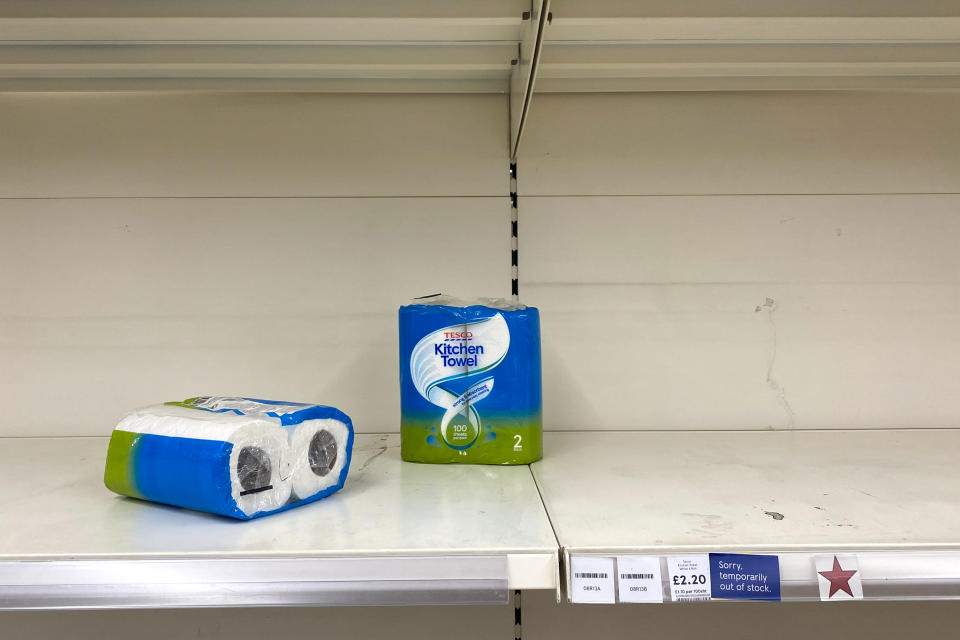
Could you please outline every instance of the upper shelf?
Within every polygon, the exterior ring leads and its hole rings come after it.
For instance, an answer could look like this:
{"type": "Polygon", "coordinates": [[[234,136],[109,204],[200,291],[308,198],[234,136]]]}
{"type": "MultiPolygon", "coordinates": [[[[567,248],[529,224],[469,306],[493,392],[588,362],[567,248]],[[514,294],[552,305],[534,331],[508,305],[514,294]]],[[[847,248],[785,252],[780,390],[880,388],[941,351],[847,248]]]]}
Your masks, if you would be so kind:
{"type": "MultiPolygon", "coordinates": [[[[56,0],[41,3],[13,0],[0,7],[0,90],[236,90],[390,92],[509,92],[513,61],[525,62],[517,44],[536,42],[537,16],[524,20],[539,3],[510,0],[445,3],[438,0],[377,0],[370,2],[284,0],[268,3],[261,0],[196,2],[148,0],[134,3],[111,0],[56,0]]],[[[552,22],[543,21],[543,50],[534,90],[543,92],[594,91],[936,88],[960,88],[960,9],[934,0],[881,0],[865,3],[787,0],[779,3],[725,0],[688,6],[664,1],[558,0],[551,5],[552,22]]]]}
{"type": "Polygon", "coordinates": [[[960,470],[956,462],[960,430],[552,433],[546,441],[545,458],[532,466],[559,541],[567,556],[648,555],[658,557],[715,552],[742,553],[770,553],[779,555],[784,599],[817,599],[817,580],[812,557],[836,552],[858,554],[863,572],[864,597],[894,599],[960,597],[960,470]]]}
{"type": "Polygon", "coordinates": [[[559,12],[546,30],[537,91],[607,91],[946,88],[960,87],[960,17],[622,17],[562,17],[559,12]]]}
{"type": "Polygon", "coordinates": [[[5,525],[0,530],[0,608],[46,608],[158,606],[237,606],[255,604],[386,604],[507,602],[508,589],[557,588],[557,544],[528,467],[431,466],[400,462],[397,436],[357,435],[352,468],[345,489],[329,498],[285,513],[245,522],[116,496],[103,487],[103,462],[107,446],[106,438],[40,438],[3,440],[0,462],[7,473],[7,487],[0,500],[5,525]]]}
{"type": "Polygon", "coordinates": [[[352,3],[340,0],[312,3],[294,0],[275,2],[226,2],[222,0],[201,3],[148,1],[133,3],[81,0],[75,2],[7,3],[0,10],[0,90],[229,89],[295,91],[507,92],[512,62],[517,59],[525,5],[522,0],[470,1],[453,5],[432,0],[352,3]]]}

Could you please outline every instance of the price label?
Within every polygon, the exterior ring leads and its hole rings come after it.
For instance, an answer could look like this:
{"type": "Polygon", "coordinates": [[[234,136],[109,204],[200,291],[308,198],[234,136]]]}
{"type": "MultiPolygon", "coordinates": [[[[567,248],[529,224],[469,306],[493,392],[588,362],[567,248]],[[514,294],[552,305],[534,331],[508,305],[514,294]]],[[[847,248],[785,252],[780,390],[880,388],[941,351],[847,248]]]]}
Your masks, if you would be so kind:
{"type": "Polygon", "coordinates": [[[709,561],[706,555],[693,556],[671,557],[667,559],[671,597],[673,601],[678,602],[711,600],[711,587],[709,561]]]}
{"type": "Polygon", "coordinates": [[[663,590],[659,557],[629,556],[619,556],[617,560],[617,573],[619,596],[620,602],[635,603],[663,603],[663,590]]]}
{"type": "Polygon", "coordinates": [[[571,557],[571,591],[570,598],[575,603],[604,603],[611,604],[615,603],[614,558],[590,557],[571,557]]]}

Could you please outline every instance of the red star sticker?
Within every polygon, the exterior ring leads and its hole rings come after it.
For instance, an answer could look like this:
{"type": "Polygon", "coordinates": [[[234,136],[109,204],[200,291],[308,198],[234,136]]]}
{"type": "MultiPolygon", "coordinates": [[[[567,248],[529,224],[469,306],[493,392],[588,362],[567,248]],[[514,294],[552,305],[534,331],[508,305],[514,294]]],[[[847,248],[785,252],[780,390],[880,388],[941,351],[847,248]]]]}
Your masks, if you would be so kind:
{"type": "Polygon", "coordinates": [[[849,584],[850,578],[858,572],[855,570],[845,570],[842,568],[836,555],[834,555],[833,566],[831,571],[823,571],[817,572],[830,582],[830,589],[828,597],[833,597],[834,594],[841,590],[853,597],[853,593],[849,584]]]}

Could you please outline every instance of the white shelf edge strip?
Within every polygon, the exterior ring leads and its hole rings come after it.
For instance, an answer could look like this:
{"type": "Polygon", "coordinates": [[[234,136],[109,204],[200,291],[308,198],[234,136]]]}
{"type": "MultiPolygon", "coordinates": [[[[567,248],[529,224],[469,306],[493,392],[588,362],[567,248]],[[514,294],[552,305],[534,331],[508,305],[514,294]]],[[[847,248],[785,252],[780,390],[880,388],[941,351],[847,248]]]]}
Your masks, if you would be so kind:
{"type": "Polygon", "coordinates": [[[0,18],[0,41],[11,43],[33,42],[51,44],[62,42],[105,43],[152,42],[182,43],[203,41],[214,42],[231,42],[388,41],[392,42],[413,41],[519,41],[521,19],[517,17],[489,18],[327,18],[307,17],[285,18],[65,18],[0,18]]]}
{"type": "Polygon", "coordinates": [[[678,78],[751,77],[824,77],[879,76],[960,76],[960,60],[954,61],[913,62],[705,62],[617,63],[559,63],[543,64],[542,78],[572,78],[583,79],[610,78],[678,78]]]}
{"type": "Polygon", "coordinates": [[[114,78],[142,78],[146,77],[173,78],[265,78],[272,77],[294,79],[302,78],[373,79],[426,79],[457,80],[473,78],[506,80],[508,71],[506,64],[322,64],[199,64],[193,63],[159,64],[46,64],[9,65],[0,63],[0,78],[66,78],[75,77],[114,78]]]}
{"type": "Polygon", "coordinates": [[[829,18],[807,17],[775,18],[768,17],[722,18],[564,18],[558,14],[545,36],[546,44],[563,41],[583,41],[659,42],[670,41],[703,42],[802,42],[823,44],[853,42],[954,42],[960,40],[960,17],[911,17],[903,18],[881,17],[833,17],[829,18]]]}
{"type": "MultiPolygon", "coordinates": [[[[778,556],[779,560],[781,601],[819,601],[817,575],[814,563],[814,557],[836,555],[857,557],[863,586],[864,600],[923,600],[960,599],[960,551],[951,550],[933,551],[853,551],[843,548],[832,550],[826,548],[822,551],[784,552],[761,551],[742,555],[778,556]]],[[[568,597],[571,592],[571,565],[574,558],[593,557],[606,558],[643,557],[657,557],[663,563],[670,557],[709,555],[709,551],[645,552],[621,552],[614,553],[585,553],[571,552],[565,553],[566,586],[568,597]]],[[[665,603],[669,601],[669,577],[667,571],[662,572],[662,583],[665,603]]]]}
{"type": "Polygon", "coordinates": [[[226,78],[218,77],[174,77],[46,78],[0,78],[0,92],[87,91],[179,91],[202,92],[232,91],[287,92],[368,93],[508,93],[508,78],[459,78],[455,79],[425,78],[404,79],[398,78],[340,78],[310,77],[292,78],[243,77],[226,78]]]}
{"type": "Polygon", "coordinates": [[[474,556],[407,557],[197,559],[0,561],[0,609],[54,609],[151,608],[197,606],[385,605],[446,604],[505,604],[508,600],[508,564],[506,555],[482,555],[474,556]]]}
{"type": "Polygon", "coordinates": [[[954,89],[960,87],[960,79],[956,76],[849,76],[788,77],[739,76],[727,77],[623,78],[597,78],[587,79],[565,78],[539,78],[536,93],[559,93],[697,91],[782,91],[863,90],[931,90],[954,89]]]}

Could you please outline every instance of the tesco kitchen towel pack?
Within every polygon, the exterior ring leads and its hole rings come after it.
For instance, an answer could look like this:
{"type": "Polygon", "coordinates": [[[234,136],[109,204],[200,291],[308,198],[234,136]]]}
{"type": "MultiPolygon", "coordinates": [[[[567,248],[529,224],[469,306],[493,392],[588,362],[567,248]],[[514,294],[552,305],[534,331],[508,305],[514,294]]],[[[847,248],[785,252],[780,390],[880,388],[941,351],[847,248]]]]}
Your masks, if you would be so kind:
{"type": "Polygon", "coordinates": [[[199,397],[140,409],[129,414],[114,429],[108,449],[105,473],[106,488],[123,495],[243,519],[255,518],[318,500],[342,489],[348,473],[354,437],[351,418],[335,408],[318,405],[239,398],[199,397]]]}
{"type": "Polygon", "coordinates": [[[406,461],[437,463],[527,464],[542,457],[542,417],[539,313],[536,308],[501,300],[482,300],[475,303],[461,301],[445,296],[433,296],[399,308],[401,412],[401,456],[406,461]]]}

